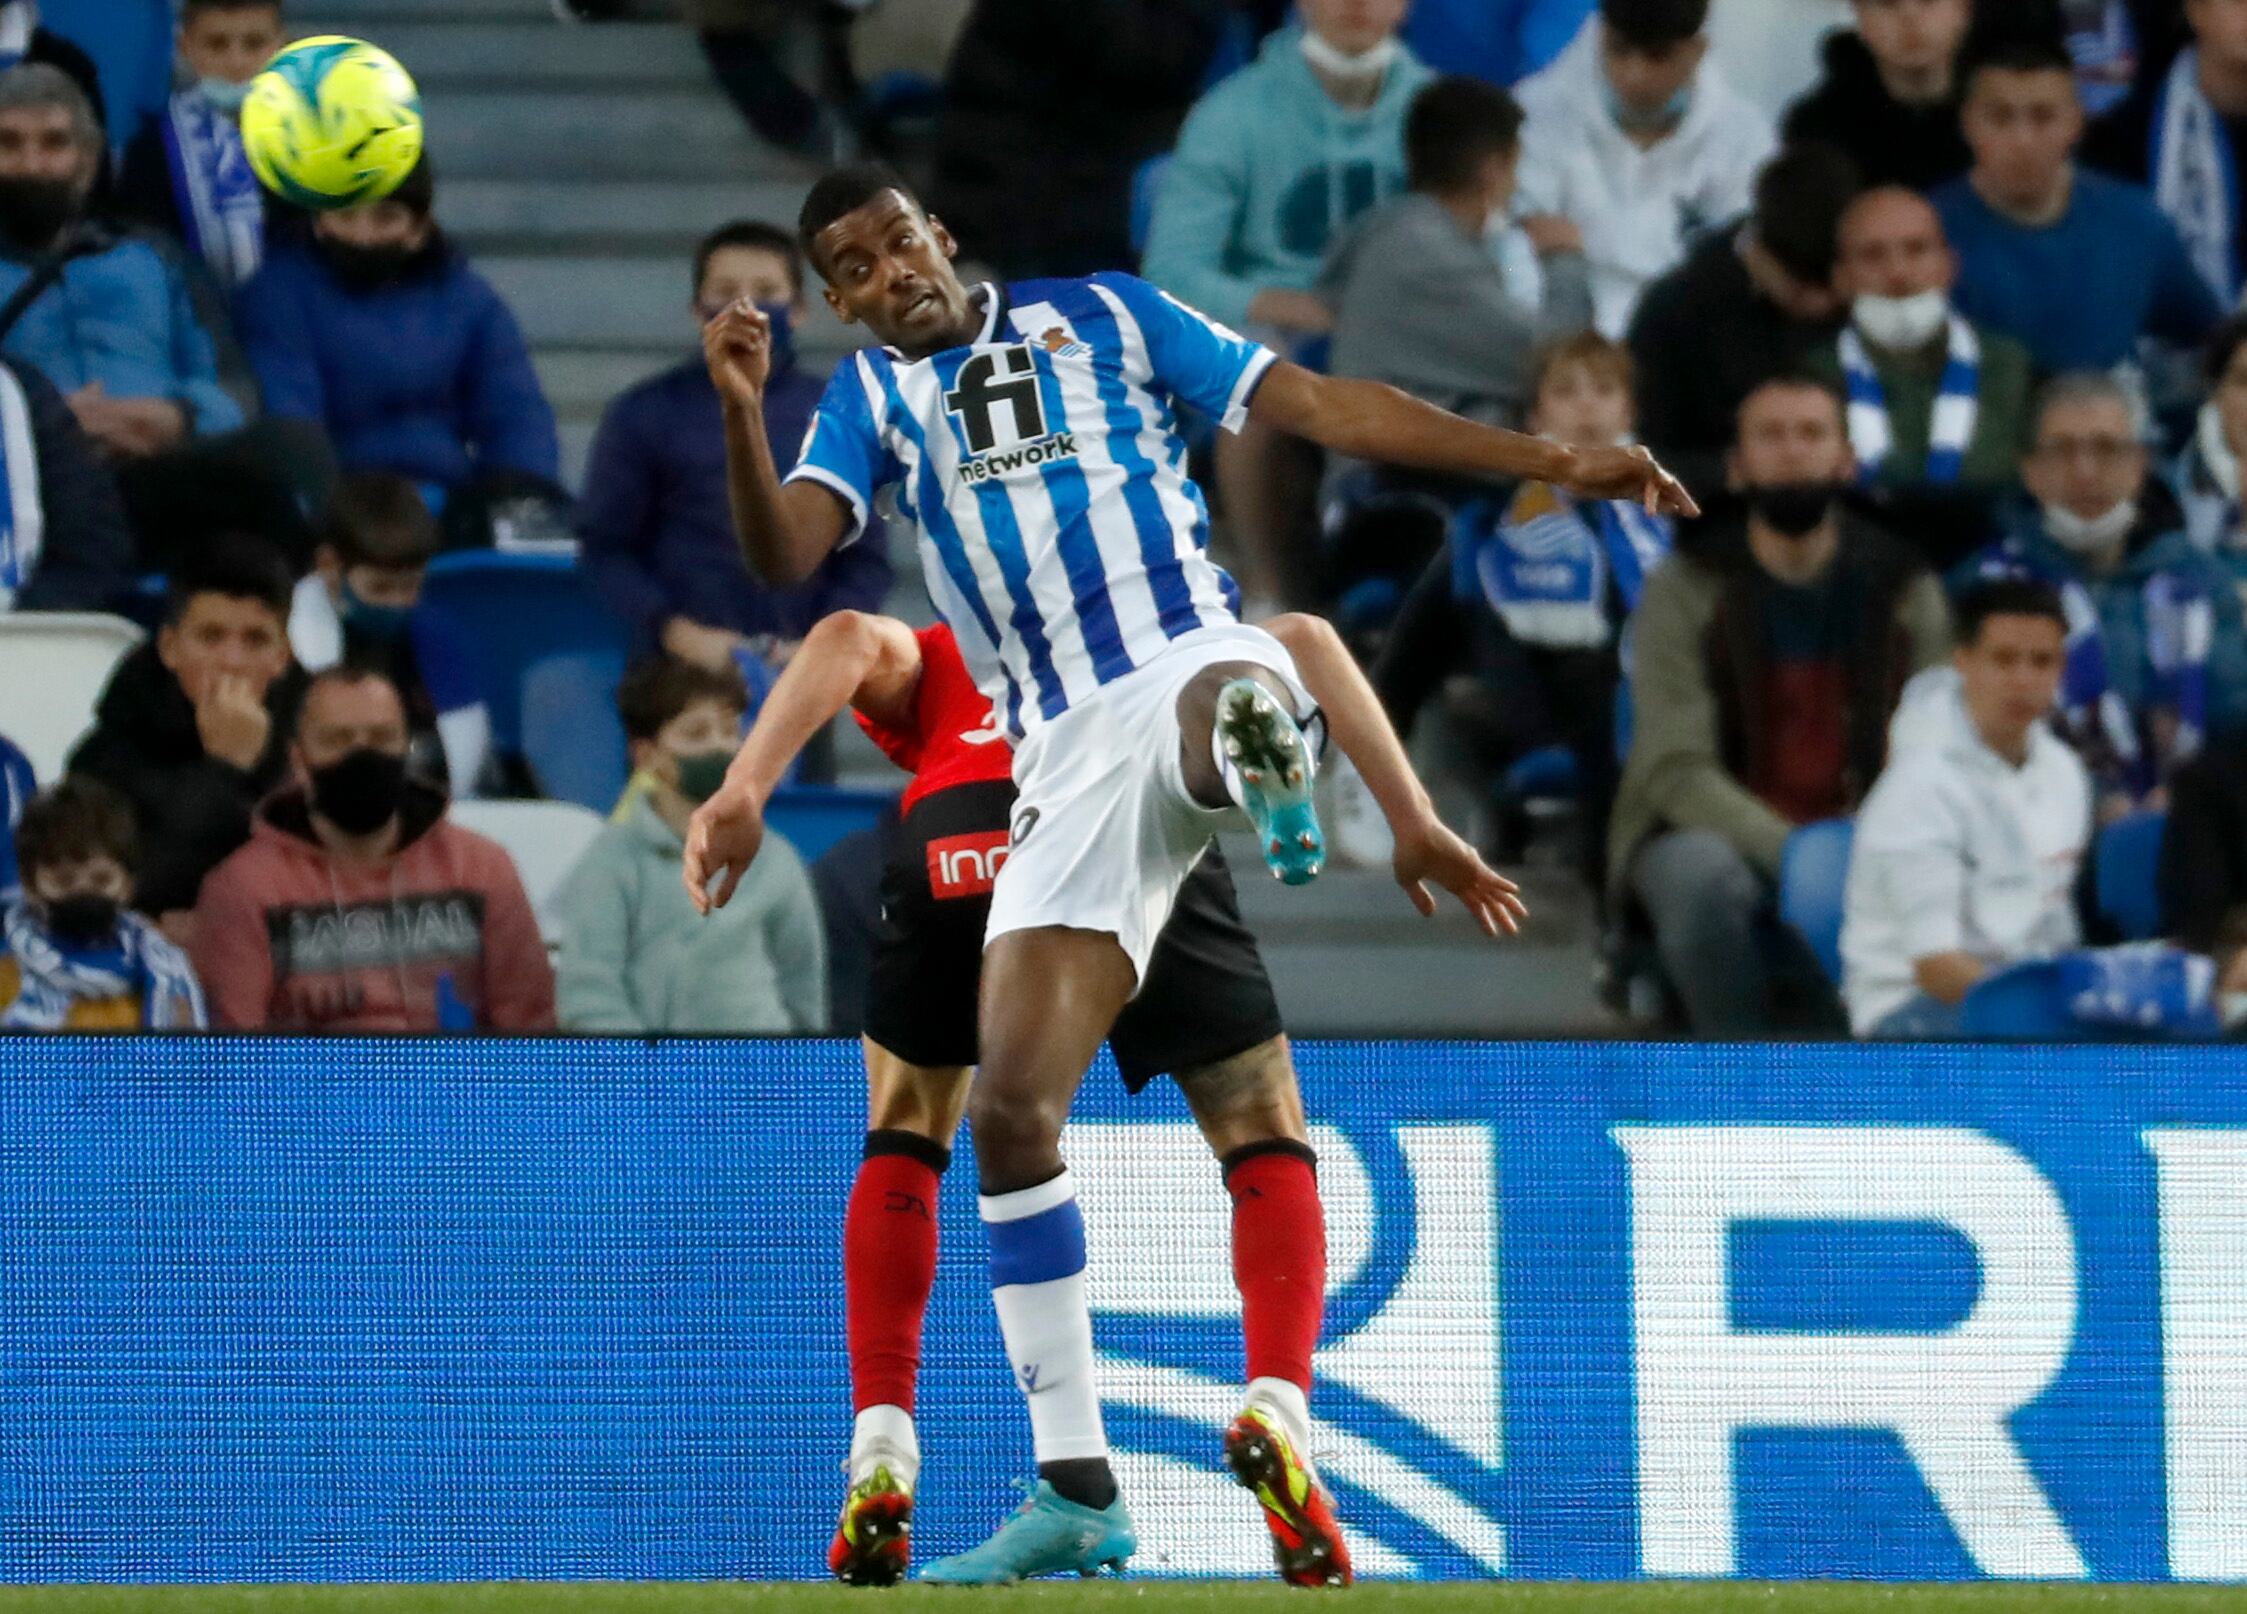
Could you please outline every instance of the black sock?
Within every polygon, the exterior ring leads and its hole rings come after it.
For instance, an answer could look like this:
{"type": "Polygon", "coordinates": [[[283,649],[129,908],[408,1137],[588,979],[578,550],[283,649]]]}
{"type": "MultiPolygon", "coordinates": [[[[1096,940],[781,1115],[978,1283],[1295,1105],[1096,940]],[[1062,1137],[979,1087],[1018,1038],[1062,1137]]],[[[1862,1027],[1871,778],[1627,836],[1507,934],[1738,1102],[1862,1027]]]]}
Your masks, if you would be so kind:
{"type": "Polygon", "coordinates": [[[1114,1503],[1118,1495],[1118,1487],[1107,1459],[1099,1458],[1060,1460],[1038,1464],[1039,1475],[1065,1500],[1097,1511],[1105,1509],[1114,1503]]]}

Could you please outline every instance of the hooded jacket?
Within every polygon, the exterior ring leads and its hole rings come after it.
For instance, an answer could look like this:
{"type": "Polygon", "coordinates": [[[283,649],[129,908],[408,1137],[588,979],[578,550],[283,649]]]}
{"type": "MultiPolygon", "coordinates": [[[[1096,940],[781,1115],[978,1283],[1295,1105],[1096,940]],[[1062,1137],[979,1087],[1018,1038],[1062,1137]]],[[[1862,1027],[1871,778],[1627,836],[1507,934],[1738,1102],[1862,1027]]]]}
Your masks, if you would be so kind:
{"type": "Polygon", "coordinates": [[[1306,291],[1318,277],[1325,252],[1347,223],[1404,187],[1402,128],[1408,104],[1432,75],[1401,46],[1371,107],[1355,112],[1336,104],[1315,77],[1300,48],[1301,28],[1274,32],[1254,62],[1213,89],[1187,118],[1155,203],[1142,267],[1147,280],[1224,324],[1243,325],[1255,294],[1270,287],[1306,291]]]}
{"type": "Polygon", "coordinates": [[[397,851],[379,862],[346,861],[333,856],[316,838],[304,789],[292,787],[259,810],[250,841],[211,873],[197,907],[193,957],[218,1027],[241,1030],[405,1033],[552,1030],[555,980],[519,876],[506,852],[492,841],[447,821],[444,794],[418,782],[407,787],[397,851]]]}
{"type": "Polygon", "coordinates": [[[1675,131],[1643,150],[1624,133],[1609,110],[1609,88],[1601,64],[1601,25],[1594,19],[1553,64],[1518,87],[1524,119],[1516,212],[1563,214],[1583,231],[1599,328],[1613,338],[1623,335],[1644,287],[1685,258],[1700,238],[1750,209],[1755,174],[1775,149],[1770,119],[1734,91],[1711,60],[1704,60],[1692,83],[1690,103],[1675,131]]]}
{"type": "Polygon", "coordinates": [[[1814,141],[1832,145],[1853,158],[1866,187],[1899,185],[1921,192],[1965,174],[1973,160],[1961,130],[1955,96],[1922,105],[1897,101],[1882,80],[1872,53],[1854,29],[1830,33],[1822,47],[1824,78],[1788,109],[1782,124],[1788,145],[1814,141]]]}
{"type": "Polygon", "coordinates": [[[193,907],[203,877],[249,837],[253,807],[281,781],[307,678],[293,662],[268,690],[265,705],[272,723],[264,751],[254,768],[246,772],[205,753],[191,702],[150,641],[130,652],[119,664],[97,706],[95,726],[73,752],[66,771],[100,780],[123,793],[133,808],[142,854],[135,906],[152,915],[193,907]]]}

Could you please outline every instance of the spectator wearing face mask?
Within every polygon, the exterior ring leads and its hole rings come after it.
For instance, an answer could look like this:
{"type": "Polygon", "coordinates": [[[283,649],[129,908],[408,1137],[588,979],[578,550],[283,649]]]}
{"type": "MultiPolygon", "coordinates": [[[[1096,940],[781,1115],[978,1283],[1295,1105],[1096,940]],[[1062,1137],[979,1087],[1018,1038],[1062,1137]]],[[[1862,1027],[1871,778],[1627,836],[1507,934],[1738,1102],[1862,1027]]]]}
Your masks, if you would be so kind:
{"type": "Polygon", "coordinates": [[[1867,184],[1924,190],[1964,174],[1973,160],[1959,127],[1958,64],[1973,15],[1972,0],[1854,0],[1855,29],[1836,30],[1824,43],[1822,81],[1787,111],[1782,128],[1787,142],[1821,141],[1850,155],[1867,184]]]}
{"type": "Polygon", "coordinates": [[[445,794],[407,774],[407,715],[396,688],[379,674],[342,665],[312,679],[292,756],[297,782],[261,804],[250,842],[211,872],[198,902],[192,952],[219,1027],[248,1031],[428,1033],[552,1030],[554,1022],[553,977],[533,913],[511,860],[498,845],[447,820],[445,794]]]}
{"type": "Polygon", "coordinates": [[[771,836],[732,901],[706,919],[697,915],[678,874],[688,819],[721,782],[739,746],[748,695],[740,675],[669,657],[642,661],[627,674],[617,696],[636,769],[651,785],[588,849],[557,899],[563,930],[559,974],[560,1025],[568,1031],[656,1034],[813,1032],[825,1029],[827,1017],[826,950],[817,899],[803,863],[786,841],[771,836]]]}
{"type": "Polygon", "coordinates": [[[131,910],[137,850],[130,807],[115,793],[89,779],[68,779],[31,798],[14,830],[15,855],[23,877],[20,895],[0,909],[0,1031],[80,1032],[201,1029],[208,1023],[204,996],[188,958],[149,921],[131,910]]]}
{"type": "MultiPolygon", "coordinates": [[[[722,407],[700,351],[626,391],[609,404],[594,440],[576,516],[583,569],[594,590],[632,627],[639,645],[722,671],[742,652],[779,664],[820,618],[840,609],[877,609],[893,579],[880,534],[834,552],[801,584],[771,588],[752,576],[742,561],[728,500],[722,407]]],[[[764,428],[777,465],[792,465],[826,381],[797,363],[792,331],[806,313],[801,252],[791,234],[762,222],[741,221],[714,230],[696,249],[692,283],[696,318],[705,322],[742,297],[755,302],[772,321],[773,365],[765,393],[764,428]]]]}
{"type": "Polygon", "coordinates": [[[269,199],[247,165],[238,118],[252,80],[284,41],[281,0],[184,0],[176,41],[179,63],[192,81],[173,93],[165,109],[151,118],[126,146],[116,194],[122,213],[175,238],[206,264],[223,287],[238,287],[255,273],[263,257],[269,199]]]}

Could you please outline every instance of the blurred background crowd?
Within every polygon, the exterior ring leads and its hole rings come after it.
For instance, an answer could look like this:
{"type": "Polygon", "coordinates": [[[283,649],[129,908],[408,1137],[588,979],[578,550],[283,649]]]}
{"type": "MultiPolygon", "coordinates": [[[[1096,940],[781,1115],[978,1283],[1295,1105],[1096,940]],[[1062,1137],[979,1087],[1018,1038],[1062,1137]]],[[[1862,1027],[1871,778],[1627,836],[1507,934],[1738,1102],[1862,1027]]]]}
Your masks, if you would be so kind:
{"type": "Polygon", "coordinates": [[[1343,629],[1453,818],[1530,887],[1531,935],[1503,954],[1413,918],[1387,886],[1380,821],[1342,765],[1326,787],[1341,862],[1265,941],[1296,1029],[1451,1034],[2212,1036],[2247,1019],[2247,213],[2247,0],[1072,0],[0,0],[0,997],[0,1029],[854,1031],[896,774],[847,726],[815,746],[771,809],[781,837],[716,921],[694,920],[675,873],[683,828],[777,674],[821,617],[847,608],[929,619],[909,540],[852,546],[801,586],[767,589],[742,568],[727,517],[719,404],[694,346],[695,322],[746,296],[773,316],[780,364],[765,413],[784,465],[853,333],[826,312],[792,236],[797,201],[824,163],[880,157],[919,186],[982,276],[1012,280],[1124,267],[1306,364],[1386,382],[1459,413],[1577,444],[1647,443],[1705,506],[1683,527],[1537,485],[1449,483],[1203,424],[1194,451],[1248,615],[1316,609],[1343,629]],[[422,82],[431,155],[391,198],[305,217],[258,190],[235,121],[249,78],[286,40],[324,31],[371,37],[422,82]]]}

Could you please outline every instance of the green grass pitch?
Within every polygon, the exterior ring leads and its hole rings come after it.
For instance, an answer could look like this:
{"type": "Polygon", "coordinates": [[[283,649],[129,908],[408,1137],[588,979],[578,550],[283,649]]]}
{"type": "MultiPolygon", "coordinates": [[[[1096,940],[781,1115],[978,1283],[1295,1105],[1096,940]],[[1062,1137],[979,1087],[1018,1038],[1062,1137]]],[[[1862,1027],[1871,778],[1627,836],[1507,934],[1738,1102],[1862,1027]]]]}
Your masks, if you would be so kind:
{"type": "MultiPolygon", "coordinates": [[[[1314,1594],[1265,1583],[1123,1580],[1091,1584],[1070,1582],[991,1590],[916,1587],[856,1591],[829,1585],[773,1583],[538,1583],[330,1586],[114,1586],[0,1587],[0,1614],[800,1614],[843,1614],[975,1614],[1004,1608],[1026,1613],[1252,1614],[1303,1607],[1314,1594]]],[[[1604,1584],[1477,1583],[1367,1584],[1341,1594],[1349,1614],[2140,1614],[2247,1614],[2247,1587],[2160,1587],[2033,1584],[1918,1585],[1712,1582],[1604,1584]]]]}

